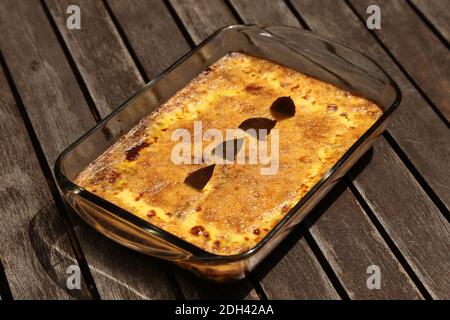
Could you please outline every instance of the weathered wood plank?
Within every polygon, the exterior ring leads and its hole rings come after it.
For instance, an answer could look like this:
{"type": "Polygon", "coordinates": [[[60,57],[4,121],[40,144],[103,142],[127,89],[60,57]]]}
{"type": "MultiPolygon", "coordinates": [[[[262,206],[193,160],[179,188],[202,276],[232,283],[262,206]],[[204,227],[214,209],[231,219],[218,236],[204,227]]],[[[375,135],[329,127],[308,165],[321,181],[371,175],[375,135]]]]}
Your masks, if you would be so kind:
{"type": "Polygon", "coordinates": [[[174,8],[177,14],[186,28],[190,36],[195,43],[198,44],[208,36],[224,26],[236,24],[237,22],[223,0],[200,0],[194,1],[190,0],[186,1],[178,0],[168,0],[174,8]]]}
{"type": "MultiPolygon", "coordinates": [[[[372,181],[356,179],[356,186],[365,198],[371,208],[375,208],[372,201],[385,203],[383,207],[379,206],[374,212],[379,220],[390,224],[384,228],[392,230],[388,235],[397,243],[403,244],[398,246],[415,272],[421,267],[425,269],[429,268],[435,278],[431,280],[424,270],[418,275],[434,296],[445,296],[446,281],[443,276],[446,272],[447,259],[439,259],[448,237],[448,233],[442,232],[448,229],[448,224],[395,154],[383,138],[375,144],[374,158],[362,172],[361,176],[367,175],[373,178],[372,181]],[[405,234],[418,234],[414,241],[406,243],[405,234]],[[431,271],[437,269],[442,270],[441,274],[431,271]],[[396,179],[394,175],[401,175],[403,179],[396,179]],[[434,248],[435,253],[430,253],[430,246],[434,248]],[[419,211],[425,204],[427,210],[419,211]],[[408,224],[404,225],[403,219],[408,220],[408,224]],[[378,199],[373,198],[376,190],[378,199]],[[425,239],[433,239],[432,243],[425,239]],[[392,194],[391,189],[397,191],[392,194]],[[392,211],[395,206],[398,210],[392,211]],[[389,219],[383,218],[389,215],[389,219]]],[[[395,64],[390,60],[347,5],[342,2],[331,2],[324,0],[305,0],[292,2],[310,28],[319,33],[344,42],[374,57],[390,74],[397,81],[403,92],[404,99],[389,130],[411,160],[420,170],[437,179],[441,176],[448,177],[448,173],[445,168],[450,154],[445,142],[449,139],[448,131],[439,119],[404,76],[395,64]],[[326,5],[329,10],[322,10],[326,5]]],[[[448,178],[443,180],[442,195],[448,187],[448,178]]]]}
{"type": "MultiPolygon", "coordinates": [[[[312,219],[306,221],[307,225],[314,221],[309,230],[337,275],[350,298],[355,299],[418,299],[422,297],[418,290],[376,229],[348,187],[338,186],[329,197],[334,198],[332,204],[326,208],[322,214],[322,207],[328,205],[326,200],[312,213],[312,219]],[[368,276],[367,272],[368,266],[377,265],[382,273],[382,290],[372,290],[367,287],[368,276]],[[313,216],[318,213],[320,215],[317,219],[313,216]]],[[[370,156],[369,152],[366,157],[370,156]]]]}
{"type": "Polygon", "coordinates": [[[17,106],[9,87],[4,72],[0,69],[0,152],[3,156],[0,168],[0,178],[2,182],[0,189],[0,213],[1,217],[0,230],[2,237],[2,244],[0,248],[0,256],[6,277],[14,299],[63,299],[78,298],[89,299],[89,294],[82,279],[82,290],[69,290],[66,286],[67,275],[65,270],[71,265],[77,265],[61,220],[57,211],[47,212],[45,224],[39,218],[45,211],[47,203],[51,201],[52,197],[39,164],[17,106]],[[68,256],[61,255],[53,246],[42,246],[42,234],[49,235],[48,239],[61,242],[69,246],[68,256]]]}
{"type": "Polygon", "coordinates": [[[244,22],[248,24],[251,23],[255,23],[267,26],[278,26],[276,25],[286,26],[301,27],[301,26],[298,20],[293,14],[284,1],[261,0],[256,2],[251,0],[237,1],[230,0],[230,2],[244,22]]]}
{"type": "Polygon", "coordinates": [[[268,257],[269,262],[264,261],[256,273],[261,280],[261,285],[269,299],[341,299],[331,283],[305,239],[303,237],[290,247],[289,251],[277,262],[277,255],[282,252],[286,251],[286,242],[282,243],[272,255],[268,257]],[[274,264],[271,260],[275,260],[276,263],[271,270],[270,266],[274,264]]]}
{"type": "Polygon", "coordinates": [[[88,227],[81,221],[74,228],[79,239],[85,239],[83,249],[84,254],[88,262],[101,298],[106,299],[115,299],[119,300],[128,299],[143,299],[147,300],[160,299],[175,299],[176,297],[172,284],[167,280],[166,271],[168,268],[167,264],[158,259],[147,256],[131,250],[108,239],[102,235],[88,227]]]}
{"type": "Polygon", "coordinates": [[[44,152],[49,162],[53,163],[60,152],[84,132],[95,124],[87,105],[61,49],[38,2],[34,1],[1,1],[0,23],[2,31],[0,35],[1,48],[28,113],[44,152]],[[36,121],[40,119],[48,119],[45,121],[36,121]]]}
{"type": "MultiPolygon", "coordinates": [[[[95,123],[77,82],[67,62],[41,6],[38,1],[22,2],[3,1],[1,5],[1,26],[3,31],[1,37],[1,47],[27,111],[34,129],[48,161],[51,168],[56,156],[71,142],[95,123]]],[[[168,286],[163,270],[151,263],[147,264],[146,272],[140,273],[142,284],[139,288],[145,291],[137,293],[126,284],[135,282],[133,274],[123,267],[124,263],[131,256],[120,253],[115,246],[101,246],[96,233],[82,223],[76,230],[82,248],[86,250],[86,257],[95,281],[102,278],[109,280],[100,282],[100,295],[105,298],[174,298],[173,292],[164,286],[168,286]]],[[[89,24],[85,24],[83,32],[90,33],[102,30],[89,28],[89,24]]]]}
{"type": "MultiPolygon", "coordinates": [[[[66,284],[66,280],[68,276],[67,271],[68,266],[76,264],[74,252],[67,233],[59,226],[61,218],[61,216],[54,202],[51,201],[34,215],[29,225],[29,235],[32,240],[32,245],[36,253],[45,252],[49,254],[38,254],[39,261],[43,267],[48,273],[51,279],[57,283],[66,284]]],[[[83,291],[75,290],[70,290],[71,294],[76,297],[82,297],[83,291]]],[[[95,293],[91,293],[94,299],[97,297],[95,293]]],[[[85,283],[82,283],[82,290],[84,290],[85,283]]],[[[92,283],[88,284],[91,288],[92,283]]]]}
{"type": "Polygon", "coordinates": [[[106,116],[122,102],[129,97],[130,93],[135,92],[143,86],[144,82],[138,70],[112,22],[104,6],[101,1],[80,0],[76,1],[64,1],[52,0],[46,2],[53,18],[68,47],[92,98],[101,116],[106,116]],[[78,5],[82,13],[82,23],[81,30],[69,30],[66,26],[66,8],[70,5],[78,5]]]}
{"type": "Polygon", "coordinates": [[[450,4],[447,0],[410,0],[417,9],[421,11],[421,12],[447,42],[450,43],[450,12],[449,8],[450,4]]]}
{"type": "MultiPolygon", "coordinates": [[[[418,298],[420,295],[411,280],[406,274],[360,206],[350,190],[343,185],[339,193],[326,209],[321,208],[329,201],[330,197],[314,210],[312,216],[318,216],[322,212],[319,218],[307,220],[317,220],[309,229],[314,239],[324,254],[350,298],[355,299],[400,298],[418,298]],[[390,270],[384,273],[389,275],[383,281],[383,290],[369,290],[366,285],[367,275],[365,271],[370,264],[376,264],[385,270],[390,270]],[[352,234],[351,238],[344,235],[352,234]],[[353,249],[350,255],[349,248],[353,249]]],[[[232,0],[232,4],[245,23],[263,23],[280,24],[289,20],[291,26],[300,27],[300,23],[288,9],[283,1],[258,2],[258,6],[253,6],[251,1],[245,0],[232,0]]],[[[337,193],[338,189],[334,189],[332,193],[337,193]]]]}
{"type": "Polygon", "coordinates": [[[380,30],[373,30],[408,73],[426,94],[428,97],[439,109],[448,122],[450,118],[450,56],[446,47],[439,39],[416,14],[412,8],[404,1],[398,0],[385,1],[381,0],[376,1],[368,0],[351,0],[350,2],[358,12],[360,16],[364,19],[366,18],[366,8],[372,4],[376,4],[380,6],[382,14],[382,25],[380,30]]]}
{"type": "Polygon", "coordinates": [[[434,299],[450,299],[450,224],[426,195],[414,178],[406,169],[398,170],[403,164],[396,154],[391,150],[385,140],[381,139],[375,145],[374,156],[368,165],[378,170],[364,170],[358,173],[352,172],[352,177],[356,186],[374,213],[416,274],[434,299]],[[380,174],[389,179],[380,178],[380,174]]]}
{"type": "Polygon", "coordinates": [[[144,66],[147,76],[151,79],[155,77],[179,58],[189,51],[190,47],[180,31],[167,8],[162,1],[130,0],[132,1],[110,0],[107,3],[109,4],[141,64],[144,66]]]}

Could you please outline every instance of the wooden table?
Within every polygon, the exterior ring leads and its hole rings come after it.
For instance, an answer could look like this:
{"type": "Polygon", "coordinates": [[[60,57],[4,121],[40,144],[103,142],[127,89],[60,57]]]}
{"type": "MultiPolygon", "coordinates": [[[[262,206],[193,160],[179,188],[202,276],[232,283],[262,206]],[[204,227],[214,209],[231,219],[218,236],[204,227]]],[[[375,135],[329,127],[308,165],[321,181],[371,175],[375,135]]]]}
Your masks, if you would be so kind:
{"type": "Polygon", "coordinates": [[[450,133],[449,129],[450,107],[450,0],[398,0],[392,1],[354,0],[342,1],[320,0],[148,0],[41,0],[0,0],[0,46],[2,54],[0,76],[0,179],[0,260],[0,294],[2,299],[114,299],[233,298],[242,299],[450,299],[450,294],[450,133]],[[345,179],[332,191],[300,226],[245,281],[227,285],[212,284],[170,264],[129,250],[105,238],[86,225],[66,206],[56,188],[53,173],[54,160],[64,148],[117,107],[120,103],[214,31],[223,26],[238,23],[293,26],[307,29],[347,44],[375,58],[392,76],[402,89],[403,100],[389,128],[345,179]],[[370,3],[381,7],[381,29],[372,31],[366,28],[366,9],[370,3]],[[68,30],[66,7],[76,3],[81,9],[81,30],[68,30]],[[66,286],[69,265],[78,265],[83,276],[80,290],[69,290],[66,286]],[[369,265],[378,265],[381,273],[381,289],[367,289],[369,265]]]}

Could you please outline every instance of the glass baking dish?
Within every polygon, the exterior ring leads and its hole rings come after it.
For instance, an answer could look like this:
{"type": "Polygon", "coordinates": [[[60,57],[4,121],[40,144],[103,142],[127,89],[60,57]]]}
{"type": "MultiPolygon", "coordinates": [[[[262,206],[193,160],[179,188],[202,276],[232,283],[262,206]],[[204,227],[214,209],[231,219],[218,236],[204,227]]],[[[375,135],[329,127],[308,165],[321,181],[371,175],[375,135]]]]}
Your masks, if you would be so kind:
{"type": "Polygon", "coordinates": [[[60,191],[75,210],[88,224],[109,238],[123,245],[146,254],[172,261],[205,277],[219,281],[241,279],[275,248],[280,241],[293,229],[365,152],[369,149],[376,137],[382,133],[393,110],[398,106],[401,96],[398,87],[386,73],[370,58],[343,45],[323,38],[310,32],[290,27],[266,27],[251,25],[234,25],[220,29],[131,97],[120,107],[62,152],[55,163],[55,174],[60,191]],[[320,181],[310,190],[258,244],[248,251],[236,255],[226,256],[210,253],[171,234],[103,199],[75,184],[74,179],[84,168],[133,127],[142,118],[156,109],[203,70],[225,55],[232,52],[241,52],[273,61],[370,99],[383,109],[383,115],[340,159],[320,181]]]}

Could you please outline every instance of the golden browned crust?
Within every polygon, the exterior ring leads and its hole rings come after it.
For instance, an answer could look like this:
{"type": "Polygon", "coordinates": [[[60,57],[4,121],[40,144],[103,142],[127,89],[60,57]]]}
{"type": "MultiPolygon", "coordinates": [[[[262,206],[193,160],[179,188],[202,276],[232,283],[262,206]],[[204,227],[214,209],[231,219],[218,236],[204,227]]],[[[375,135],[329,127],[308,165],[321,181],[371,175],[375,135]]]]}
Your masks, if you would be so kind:
{"type": "Polygon", "coordinates": [[[271,62],[235,52],[224,57],[194,79],[159,108],[158,112],[148,116],[83,171],[75,180],[79,185],[142,218],[210,252],[225,255],[241,253],[255,246],[304,194],[314,186],[349,148],[381,115],[381,110],[374,103],[333,86],[271,62]],[[216,128],[224,132],[228,128],[237,128],[245,119],[257,117],[271,118],[269,107],[279,96],[290,96],[296,105],[296,116],[276,123],[280,138],[280,161],[278,173],[274,175],[260,175],[261,164],[233,164],[216,166],[213,176],[204,190],[198,191],[190,187],[183,182],[187,175],[205,164],[187,164],[175,165],[171,159],[172,148],[179,142],[170,140],[172,131],[181,128],[188,129],[192,134],[194,120],[201,120],[204,131],[210,128],[216,128]]]}

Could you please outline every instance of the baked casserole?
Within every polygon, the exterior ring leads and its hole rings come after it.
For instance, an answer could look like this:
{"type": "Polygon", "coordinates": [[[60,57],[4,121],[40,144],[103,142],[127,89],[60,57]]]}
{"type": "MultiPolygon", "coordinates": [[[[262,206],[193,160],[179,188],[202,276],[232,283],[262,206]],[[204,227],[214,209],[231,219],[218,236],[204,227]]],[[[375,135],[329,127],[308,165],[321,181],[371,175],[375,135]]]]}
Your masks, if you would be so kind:
{"type": "MultiPolygon", "coordinates": [[[[235,255],[253,248],[311,188],[315,186],[342,156],[376,121],[382,114],[382,110],[374,103],[362,97],[273,62],[242,53],[232,53],[223,57],[202,72],[155,111],[141,120],[134,128],[124,135],[77,176],[76,181],[80,186],[158,227],[209,252],[221,255],[235,255]],[[198,189],[186,183],[186,178],[194,171],[207,167],[202,161],[175,164],[172,157],[173,148],[180,142],[172,140],[173,130],[186,129],[194,136],[194,121],[201,121],[203,131],[213,128],[224,131],[230,128],[237,128],[247,119],[271,119],[279,136],[279,160],[277,174],[265,175],[261,173],[262,163],[251,164],[231,163],[216,165],[204,188],[198,189]],[[281,97],[289,97],[295,106],[295,115],[279,121],[275,119],[270,107],[281,97]]],[[[246,134],[245,139],[250,140],[259,138],[246,134]]],[[[270,132],[265,139],[271,139],[270,132]]]]}

